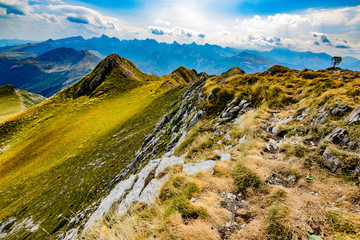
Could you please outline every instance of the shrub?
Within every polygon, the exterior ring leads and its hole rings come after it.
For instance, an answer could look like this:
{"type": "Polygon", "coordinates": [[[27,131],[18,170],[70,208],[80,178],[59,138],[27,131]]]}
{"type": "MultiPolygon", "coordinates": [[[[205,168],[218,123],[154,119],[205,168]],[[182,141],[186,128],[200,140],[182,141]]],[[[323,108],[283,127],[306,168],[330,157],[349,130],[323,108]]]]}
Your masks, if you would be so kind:
{"type": "Polygon", "coordinates": [[[168,182],[162,190],[160,195],[160,199],[164,201],[169,201],[169,205],[166,211],[167,217],[176,211],[181,214],[183,219],[196,219],[200,217],[206,217],[207,213],[206,209],[202,207],[196,207],[189,201],[195,192],[199,192],[199,187],[193,182],[188,182],[184,176],[175,176],[168,182]]]}
{"type": "Polygon", "coordinates": [[[266,230],[268,239],[281,240],[292,239],[292,233],[288,231],[284,225],[283,224],[285,217],[288,215],[289,211],[288,207],[284,205],[274,205],[269,208],[267,215],[267,226],[266,230]]]}
{"type": "Polygon", "coordinates": [[[263,190],[263,183],[260,179],[257,174],[253,172],[249,169],[244,166],[240,161],[238,161],[235,167],[232,175],[235,183],[236,185],[239,189],[239,191],[244,192],[249,188],[253,188],[254,190],[259,191],[263,190]]]}
{"type": "Polygon", "coordinates": [[[282,88],[276,85],[272,86],[271,86],[267,92],[265,98],[268,102],[270,108],[271,107],[277,108],[285,106],[295,102],[293,98],[288,95],[282,88]]]}

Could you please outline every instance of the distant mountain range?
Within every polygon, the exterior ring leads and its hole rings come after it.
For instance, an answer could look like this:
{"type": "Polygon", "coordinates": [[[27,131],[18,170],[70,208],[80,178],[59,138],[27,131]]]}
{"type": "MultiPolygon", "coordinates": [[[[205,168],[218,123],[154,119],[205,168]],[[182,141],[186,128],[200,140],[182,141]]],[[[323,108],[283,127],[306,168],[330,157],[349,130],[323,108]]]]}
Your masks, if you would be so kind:
{"type": "MultiPolygon", "coordinates": [[[[295,69],[301,70],[305,68],[313,69],[315,70],[329,68],[332,56],[325,53],[314,53],[309,51],[303,52],[292,51],[288,49],[280,48],[276,48],[269,51],[263,51],[265,52],[246,50],[245,52],[258,56],[265,59],[273,61],[285,66],[295,69]]],[[[347,68],[353,70],[360,70],[360,60],[352,57],[343,57],[343,61],[340,65],[341,68],[347,68]]]]}
{"type": "Polygon", "coordinates": [[[10,46],[23,44],[32,43],[37,43],[41,41],[38,41],[27,40],[15,39],[0,39],[0,47],[10,46]]]}
{"type": "MultiPolygon", "coordinates": [[[[236,65],[247,73],[262,72],[277,64],[300,70],[307,68],[316,70],[330,67],[331,56],[325,53],[299,52],[276,48],[270,51],[243,50],[227,47],[226,48],[216,45],[180,44],[176,42],[170,44],[158,42],[152,39],[140,40],[120,40],[114,37],[110,38],[103,34],[100,38],[95,37],[88,39],[81,37],[73,37],[55,40],[50,39],[39,43],[29,43],[12,46],[0,47],[0,85],[11,84],[16,87],[48,97],[70,85],[92,70],[105,56],[114,53],[130,60],[146,73],[161,76],[169,74],[175,69],[181,66],[190,69],[194,69],[198,72],[220,75],[236,65]]],[[[360,61],[352,57],[344,57],[340,67],[355,70],[360,70],[360,61]]]]}
{"type": "MultiPolygon", "coordinates": [[[[238,66],[248,73],[261,71],[275,64],[279,64],[300,70],[306,68],[317,70],[329,67],[332,56],[325,53],[299,52],[293,51],[286,49],[275,49],[263,52],[259,51],[243,50],[228,47],[224,48],[220,46],[207,44],[203,45],[199,45],[195,43],[181,45],[176,42],[171,44],[163,43],[159,43],[153,39],[139,40],[120,40],[117,38],[103,35],[100,37],[95,37],[88,39],[81,37],[73,37],[55,40],[50,39],[40,43],[33,43],[9,47],[4,47],[0,48],[0,55],[16,58],[29,57],[35,57],[55,48],[64,47],[72,48],[78,50],[88,50],[93,53],[102,58],[110,54],[115,53],[130,60],[140,67],[144,72],[160,76],[171,73],[172,70],[181,66],[192,69],[193,68],[200,72],[205,71],[209,74],[219,74],[235,66],[238,66]]],[[[354,70],[360,70],[360,60],[350,57],[344,57],[343,63],[339,67],[348,68],[354,70]]]]}
{"type": "Polygon", "coordinates": [[[0,57],[0,85],[11,84],[17,88],[23,89],[49,97],[55,93],[77,81],[92,70],[101,59],[86,50],[79,51],[69,48],[61,47],[44,53],[35,58],[32,57],[19,60],[5,57],[0,57]]]}

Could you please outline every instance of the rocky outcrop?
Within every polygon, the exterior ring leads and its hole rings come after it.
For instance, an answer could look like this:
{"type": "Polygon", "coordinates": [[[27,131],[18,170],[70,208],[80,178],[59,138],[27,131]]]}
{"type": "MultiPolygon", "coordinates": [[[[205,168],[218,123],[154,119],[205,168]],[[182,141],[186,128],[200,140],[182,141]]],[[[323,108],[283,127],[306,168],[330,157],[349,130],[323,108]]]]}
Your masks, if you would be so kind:
{"type": "Polygon", "coordinates": [[[108,196],[104,198],[99,206],[95,212],[94,212],[86,223],[84,227],[84,231],[90,226],[97,220],[99,219],[107,213],[112,205],[116,202],[117,202],[124,197],[126,192],[130,189],[134,183],[136,179],[136,175],[131,175],[129,178],[121,182],[112,190],[108,196]]]}
{"type": "Polygon", "coordinates": [[[84,227],[83,233],[97,220],[104,216],[114,204],[119,203],[118,208],[118,213],[122,215],[126,213],[133,204],[140,202],[145,203],[149,206],[153,204],[160,193],[161,188],[169,178],[170,174],[161,175],[161,173],[169,167],[177,165],[183,165],[183,172],[193,175],[201,171],[209,171],[212,175],[214,166],[216,162],[212,160],[196,163],[192,163],[184,164],[183,159],[173,156],[169,157],[163,157],[160,159],[155,159],[151,161],[137,174],[130,175],[127,179],[120,182],[101,203],[96,211],[94,212],[86,223],[84,227]]]}
{"type": "Polygon", "coordinates": [[[342,160],[336,157],[332,154],[331,153],[330,149],[327,147],[322,156],[323,156],[325,160],[324,165],[327,168],[333,173],[337,172],[341,163],[342,163],[342,160]]]}
{"type": "Polygon", "coordinates": [[[140,195],[146,184],[147,179],[150,175],[155,170],[158,165],[160,161],[160,159],[156,159],[151,161],[136,175],[136,179],[137,179],[131,190],[121,202],[118,207],[118,211],[120,214],[124,214],[128,209],[132,203],[138,200],[140,195]]]}
{"type": "Polygon", "coordinates": [[[73,97],[75,99],[85,94],[87,94],[93,92],[105,79],[108,75],[115,67],[119,67],[122,63],[123,59],[117,55],[115,54],[111,54],[100,63],[98,64],[94,70],[96,74],[95,76],[91,77],[91,75],[87,75],[85,78],[80,84],[74,94],[73,97]]]}
{"type": "Polygon", "coordinates": [[[190,175],[194,175],[199,172],[202,171],[207,171],[211,173],[212,175],[213,171],[213,168],[216,163],[216,162],[212,160],[207,160],[209,161],[206,161],[198,163],[189,163],[184,165],[183,168],[183,172],[185,172],[189,174],[190,175]]]}
{"type": "Polygon", "coordinates": [[[350,114],[350,115],[345,118],[345,120],[349,126],[350,125],[356,123],[358,123],[360,120],[360,105],[354,109],[350,114]]]}
{"type": "Polygon", "coordinates": [[[336,127],[332,132],[325,137],[327,139],[331,141],[336,144],[337,144],[341,143],[344,139],[345,135],[347,134],[347,130],[339,127],[336,127]]]}
{"type": "Polygon", "coordinates": [[[136,152],[134,160],[129,166],[130,169],[138,162],[143,162],[147,159],[151,159],[156,157],[163,148],[167,152],[171,152],[179,141],[184,137],[188,129],[200,121],[205,114],[205,112],[199,109],[198,105],[201,100],[203,100],[202,93],[202,88],[205,81],[197,81],[188,86],[187,89],[182,96],[182,101],[175,104],[172,111],[165,115],[162,120],[158,123],[150,134],[146,136],[141,148],[136,152]]]}
{"type": "Polygon", "coordinates": [[[243,114],[249,110],[250,108],[250,104],[247,100],[243,99],[239,101],[236,97],[235,99],[228,104],[226,109],[222,112],[219,119],[222,121],[229,121],[243,114]]]}
{"type": "Polygon", "coordinates": [[[342,103],[336,106],[331,108],[330,111],[330,112],[332,115],[340,117],[344,115],[348,110],[349,109],[347,103],[342,103]]]}

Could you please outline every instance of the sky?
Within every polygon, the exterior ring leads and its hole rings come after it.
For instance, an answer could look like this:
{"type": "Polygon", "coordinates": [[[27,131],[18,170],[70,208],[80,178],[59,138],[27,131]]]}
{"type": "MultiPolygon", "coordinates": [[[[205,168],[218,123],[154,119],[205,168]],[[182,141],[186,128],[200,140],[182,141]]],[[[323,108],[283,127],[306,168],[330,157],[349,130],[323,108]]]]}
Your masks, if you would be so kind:
{"type": "Polygon", "coordinates": [[[14,39],[37,40],[56,39],[74,36],[81,36],[85,38],[98,37],[103,34],[121,39],[142,39],[151,38],[161,42],[195,43],[202,44],[208,43],[245,49],[269,50],[275,47],[287,48],[298,51],[324,52],[335,55],[346,55],[360,58],[360,0],[230,0],[224,1],[216,0],[67,0],[0,0],[0,39],[14,39]]]}

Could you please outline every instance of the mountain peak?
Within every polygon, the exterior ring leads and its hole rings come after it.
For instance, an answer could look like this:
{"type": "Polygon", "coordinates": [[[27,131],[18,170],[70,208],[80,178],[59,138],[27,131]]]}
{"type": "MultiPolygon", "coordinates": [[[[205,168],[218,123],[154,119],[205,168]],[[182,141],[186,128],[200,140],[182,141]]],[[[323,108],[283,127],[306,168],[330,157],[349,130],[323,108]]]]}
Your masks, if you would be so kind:
{"type": "Polygon", "coordinates": [[[69,61],[73,60],[74,57],[77,58],[84,54],[84,52],[81,52],[71,48],[64,47],[60,47],[46,52],[35,59],[42,61],[47,61],[51,62],[58,61],[56,62],[63,61],[69,61]]]}
{"type": "Polygon", "coordinates": [[[115,54],[111,54],[108,56],[98,64],[92,72],[84,77],[71,88],[74,93],[73,98],[75,99],[81,96],[87,95],[91,97],[97,92],[104,92],[114,88],[120,87],[126,85],[137,85],[143,78],[146,75],[138,69],[132,62],[115,54]],[[102,85],[103,85],[103,89],[98,89],[102,85]],[[102,84],[106,81],[107,81],[107,84],[102,84]]]}
{"type": "Polygon", "coordinates": [[[0,86],[0,95],[3,95],[15,92],[15,90],[16,88],[10,84],[6,84],[8,85],[0,86]]]}
{"type": "Polygon", "coordinates": [[[234,66],[234,67],[225,72],[221,74],[221,76],[225,76],[228,77],[238,74],[245,74],[245,71],[240,68],[236,66],[234,66]]]}
{"type": "Polygon", "coordinates": [[[198,74],[197,73],[195,69],[191,70],[181,66],[172,72],[170,76],[172,78],[179,83],[183,84],[188,83],[199,80],[198,74]]]}
{"type": "Polygon", "coordinates": [[[108,35],[102,34],[100,38],[101,39],[110,39],[110,37],[106,36],[108,35]]]}
{"type": "Polygon", "coordinates": [[[281,73],[292,72],[293,70],[287,67],[280,65],[274,65],[264,72],[264,74],[270,75],[274,75],[278,73],[281,73]]]}

